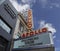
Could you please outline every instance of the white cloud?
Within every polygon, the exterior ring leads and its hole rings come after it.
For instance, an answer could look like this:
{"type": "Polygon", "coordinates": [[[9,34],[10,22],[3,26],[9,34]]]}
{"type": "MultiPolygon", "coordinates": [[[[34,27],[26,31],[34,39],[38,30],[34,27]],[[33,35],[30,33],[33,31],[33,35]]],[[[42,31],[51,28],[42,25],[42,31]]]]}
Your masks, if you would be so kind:
{"type": "Polygon", "coordinates": [[[22,0],[23,3],[29,3],[30,5],[31,1],[32,0],[22,0]]]}
{"type": "Polygon", "coordinates": [[[19,4],[17,1],[18,0],[10,0],[12,4],[16,9],[18,12],[22,12],[24,9],[24,11],[28,9],[30,9],[33,4],[34,2],[35,4],[35,0],[21,0],[22,3],[19,4]],[[23,3],[25,4],[22,4],[23,3]]]}
{"type": "Polygon", "coordinates": [[[26,3],[31,4],[36,2],[36,0],[20,0],[24,3],[26,3]]]}
{"type": "Polygon", "coordinates": [[[45,25],[45,21],[38,22],[40,23],[40,28],[41,28],[45,25]]]}
{"type": "Polygon", "coordinates": [[[54,39],[57,37],[54,35],[53,38],[54,39]]]}
{"type": "Polygon", "coordinates": [[[17,0],[10,0],[12,4],[16,9],[19,13],[20,12],[22,11],[30,8],[30,5],[26,4],[25,5],[19,4],[18,4],[17,0]]]}
{"type": "Polygon", "coordinates": [[[36,1],[37,0],[35,0],[21,0],[22,2],[22,3],[30,5],[31,8],[36,1]]]}
{"type": "Polygon", "coordinates": [[[46,27],[48,30],[49,31],[53,32],[51,33],[54,34],[56,33],[56,29],[53,27],[51,23],[45,23],[45,21],[40,21],[40,28],[42,28],[46,27]]]}

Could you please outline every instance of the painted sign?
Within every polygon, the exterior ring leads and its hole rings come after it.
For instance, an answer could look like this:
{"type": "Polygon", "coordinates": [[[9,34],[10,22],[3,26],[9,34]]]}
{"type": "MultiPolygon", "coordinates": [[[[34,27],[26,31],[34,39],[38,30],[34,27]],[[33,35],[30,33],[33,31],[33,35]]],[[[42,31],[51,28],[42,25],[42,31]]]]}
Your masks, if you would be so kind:
{"type": "Polygon", "coordinates": [[[47,32],[47,28],[41,28],[43,29],[36,30],[29,32],[21,34],[21,37],[24,38],[32,36],[43,33],[47,32]]]}

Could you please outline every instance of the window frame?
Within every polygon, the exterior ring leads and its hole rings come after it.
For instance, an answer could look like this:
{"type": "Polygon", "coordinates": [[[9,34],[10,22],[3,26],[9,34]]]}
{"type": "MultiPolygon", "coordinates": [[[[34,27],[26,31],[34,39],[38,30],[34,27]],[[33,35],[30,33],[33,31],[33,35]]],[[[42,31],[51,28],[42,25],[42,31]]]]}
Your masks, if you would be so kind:
{"type": "Polygon", "coordinates": [[[0,0],[0,6],[4,1],[6,0],[0,0]]]}
{"type": "MultiPolygon", "coordinates": [[[[9,25],[3,18],[2,19],[0,15],[0,19],[10,30],[10,32],[7,32],[7,30],[3,28],[7,33],[11,34],[12,32],[12,27],[10,26],[9,25]]],[[[1,25],[1,27],[2,27],[2,26],[1,25]]]]}

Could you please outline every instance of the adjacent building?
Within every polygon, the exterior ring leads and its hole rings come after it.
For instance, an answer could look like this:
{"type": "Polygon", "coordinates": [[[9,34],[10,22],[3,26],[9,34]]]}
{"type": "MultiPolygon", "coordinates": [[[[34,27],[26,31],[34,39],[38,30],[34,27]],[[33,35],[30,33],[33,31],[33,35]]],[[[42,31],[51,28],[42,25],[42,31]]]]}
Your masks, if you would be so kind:
{"type": "Polygon", "coordinates": [[[14,7],[12,5],[9,0],[0,0],[0,51],[10,51],[11,43],[11,42],[13,35],[16,23],[17,18],[17,14],[18,14],[14,7]]]}

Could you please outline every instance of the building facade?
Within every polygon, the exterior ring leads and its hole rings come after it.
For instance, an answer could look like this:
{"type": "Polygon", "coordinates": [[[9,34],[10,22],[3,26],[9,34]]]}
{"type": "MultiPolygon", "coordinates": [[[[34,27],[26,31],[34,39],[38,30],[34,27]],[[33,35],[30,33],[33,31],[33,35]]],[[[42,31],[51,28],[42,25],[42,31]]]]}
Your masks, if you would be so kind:
{"type": "MultiPolygon", "coordinates": [[[[18,14],[18,19],[17,19],[16,28],[15,27],[14,38],[13,39],[14,39],[13,48],[12,51],[54,51],[54,43],[53,43],[52,33],[51,32],[47,30],[46,32],[44,32],[45,30],[43,31],[43,29],[42,30],[43,32],[41,32],[40,33],[38,32],[38,34],[37,34],[37,31],[29,30],[29,28],[28,28],[27,24],[23,18],[23,16],[21,14],[18,14]],[[29,32],[29,34],[32,33],[32,31],[35,32],[33,36],[30,36],[30,37],[25,37],[25,38],[22,38],[21,35],[25,33],[26,36],[27,32],[29,32]],[[36,35],[35,34],[36,33],[36,35]]],[[[40,31],[38,30],[38,31],[40,31]]]]}
{"type": "Polygon", "coordinates": [[[19,39],[23,33],[28,32],[31,30],[28,30],[27,24],[23,17],[24,16],[20,13],[18,13],[18,16],[15,29],[13,39],[19,39]]]}
{"type": "Polygon", "coordinates": [[[24,19],[22,14],[20,13],[18,13],[18,16],[15,29],[13,37],[13,41],[14,40],[12,44],[13,44],[12,47],[13,48],[17,47],[18,42],[19,43],[21,44],[23,43],[18,40],[21,39],[21,35],[24,33],[31,31],[31,30],[28,29],[26,21],[24,19]],[[18,41],[17,43],[15,42],[18,41]]]}
{"type": "Polygon", "coordinates": [[[0,51],[10,51],[11,43],[12,38],[14,31],[16,23],[17,17],[17,12],[10,2],[9,0],[0,0],[0,51]]]}

